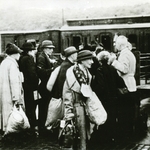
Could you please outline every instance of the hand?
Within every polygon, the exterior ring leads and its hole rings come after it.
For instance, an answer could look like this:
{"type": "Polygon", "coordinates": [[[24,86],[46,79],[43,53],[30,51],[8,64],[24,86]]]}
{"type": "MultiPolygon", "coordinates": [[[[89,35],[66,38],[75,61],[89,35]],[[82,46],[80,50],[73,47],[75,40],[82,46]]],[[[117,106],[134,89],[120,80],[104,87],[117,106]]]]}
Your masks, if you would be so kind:
{"type": "Polygon", "coordinates": [[[54,59],[50,59],[51,64],[52,63],[56,63],[57,61],[54,59]]]}
{"type": "Polygon", "coordinates": [[[68,113],[67,115],[66,113],[65,120],[67,120],[68,121],[73,119],[74,118],[74,114],[72,113],[68,113]]]}
{"type": "Polygon", "coordinates": [[[111,54],[109,57],[107,64],[110,65],[112,64],[115,59],[116,61],[116,55],[112,53],[111,54]]]}

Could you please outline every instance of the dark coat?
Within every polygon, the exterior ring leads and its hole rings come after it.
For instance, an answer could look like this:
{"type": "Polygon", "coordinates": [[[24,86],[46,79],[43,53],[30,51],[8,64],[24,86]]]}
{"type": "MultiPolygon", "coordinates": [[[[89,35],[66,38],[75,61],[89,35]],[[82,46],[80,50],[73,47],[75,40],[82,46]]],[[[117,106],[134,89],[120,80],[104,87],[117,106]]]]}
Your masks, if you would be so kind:
{"type": "Polygon", "coordinates": [[[49,92],[46,87],[47,83],[52,71],[53,71],[53,70],[55,66],[55,65],[51,63],[47,55],[43,52],[42,52],[38,55],[37,60],[37,72],[39,77],[41,81],[40,85],[39,86],[39,90],[40,94],[45,95],[45,94],[49,94],[49,92]]]}
{"type": "Polygon", "coordinates": [[[96,72],[96,73],[92,86],[93,89],[102,102],[105,102],[110,99],[114,97],[114,98],[118,96],[118,88],[125,87],[125,84],[121,77],[119,76],[117,72],[112,66],[105,64],[104,64],[98,68],[96,72]]]}
{"type": "Polygon", "coordinates": [[[36,69],[36,65],[34,61],[34,58],[26,53],[23,53],[21,57],[20,56],[19,65],[20,70],[23,74],[24,76],[24,84],[23,82],[24,88],[25,88],[29,90],[30,91],[38,90],[37,89],[39,80],[37,74],[36,69]]]}
{"type": "Polygon", "coordinates": [[[97,70],[100,66],[98,59],[95,57],[93,57],[93,63],[91,67],[90,69],[89,67],[89,70],[92,76],[96,74],[97,70]]]}
{"type": "Polygon", "coordinates": [[[66,58],[62,63],[61,66],[58,76],[56,82],[52,91],[54,97],[58,97],[56,98],[62,97],[62,92],[64,83],[66,79],[66,72],[68,69],[69,68],[73,65],[75,64],[71,62],[66,58]]]}
{"type": "Polygon", "coordinates": [[[31,128],[34,128],[36,124],[35,106],[34,92],[33,91],[37,90],[39,81],[36,70],[36,65],[34,61],[34,58],[26,53],[23,53],[21,57],[20,56],[19,64],[20,70],[23,72],[24,78],[23,86],[24,90],[24,97],[26,110],[26,114],[29,120],[29,121],[31,128]]]}
{"type": "Polygon", "coordinates": [[[103,105],[107,113],[107,120],[104,125],[102,125],[97,133],[98,135],[96,136],[100,136],[105,137],[106,134],[107,136],[107,138],[114,138],[116,135],[116,130],[117,124],[116,120],[118,112],[118,102],[122,100],[118,99],[118,88],[125,87],[125,84],[123,80],[118,74],[116,70],[111,66],[106,63],[103,63],[101,67],[98,68],[93,83],[92,87],[95,92],[99,98],[103,105]]]}

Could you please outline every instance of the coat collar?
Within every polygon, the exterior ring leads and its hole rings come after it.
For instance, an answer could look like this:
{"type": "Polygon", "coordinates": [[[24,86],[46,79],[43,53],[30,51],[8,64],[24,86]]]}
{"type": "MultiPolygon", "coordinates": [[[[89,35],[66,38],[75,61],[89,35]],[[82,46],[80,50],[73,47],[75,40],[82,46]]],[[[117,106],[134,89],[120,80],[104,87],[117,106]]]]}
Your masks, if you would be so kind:
{"type": "MultiPolygon", "coordinates": [[[[70,88],[71,89],[76,92],[79,93],[81,93],[81,87],[76,78],[73,72],[73,68],[74,68],[76,64],[75,65],[70,67],[67,71],[66,75],[66,79],[70,88]]],[[[90,83],[91,81],[91,76],[88,70],[89,77],[90,83]]]]}
{"type": "Polygon", "coordinates": [[[68,84],[70,88],[71,89],[76,92],[78,93],[82,93],[80,91],[81,86],[80,88],[80,85],[76,79],[75,74],[74,76],[73,70],[74,66],[71,66],[67,71],[66,75],[66,79],[68,84]]]}
{"type": "Polygon", "coordinates": [[[18,67],[19,67],[19,66],[16,60],[13,58],[9,56],[8,56],[5,58],[11,61],[18,67]]]}

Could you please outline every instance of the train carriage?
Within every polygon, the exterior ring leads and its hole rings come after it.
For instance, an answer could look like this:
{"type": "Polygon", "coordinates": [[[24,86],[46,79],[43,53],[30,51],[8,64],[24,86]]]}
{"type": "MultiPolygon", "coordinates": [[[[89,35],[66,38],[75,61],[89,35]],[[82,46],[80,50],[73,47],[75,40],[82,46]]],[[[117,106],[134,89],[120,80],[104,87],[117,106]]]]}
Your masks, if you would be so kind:
{"type": "Polygon", "coordinates": [[[14,43],[21,48],[24,42],[28,41],[32,42],[35,47],[35,48],[44,40],[52,40],[54,42],[55,48],[55,52],[60,52],[60,31],[58,30],[52,30],[48,29],[50,30],[46,30],[30,31],[12,31],[4,32],[0,32],[0,52],[1,54],[4,50],[5,52],[5,48],[8,42],[10,42],[14,43]]]}
{"type": "Polygon", "coordinates": [[[54,53],[56,55],[63,51],[67,47],[72,45],[78,48],[79,44],[91,44],[92,41],[95,41],[97,43],[103,43],[105,49],[111,52],[115,50],[114,43],[115,45],[115,39],[120,33],[126,36],[133,47],[133,51],[137,53],[138,52],[140,56],[136,55],[137,59],[137,72],[136,76],[138,85],[140,82],[140,77],[145,78],[145,84],[150,76],[150,64],[149,66],[150,58],[150,16],[127,16],[125,17],[108,17],[97,19],[70,19],[66,21],[66,25],[63,26],[59,29],[52,29],[33,31],[26,31],[0,32],[0,54],[4,51],[7,43],[10,42],[15,43],[17,46],[21,47],[23,43],[27,41],[31,41],[34,45],[34,46],[38,46],[43,40],[52,40],[55,46],[54,53]]]}
{"type": "Polygon", "coordinates": [[[150,35],[150,16],[136,16],[134,17],[113,17],[109,18],[93,19],[86,19],[82,20],[78,19],[72,20],[67,20],[67,24],[61,28],[61,38],[63,46],[64,47],[71,45],[77,46],[81,43],[85,44],[89,43],[90,45],[91,41],[96,41],[99,43],[103,43],[104,47],[108,50],[113,51],[114,49],[114,39],[115,35],[122,34],[128,37],[129,42],[133,44],[132,45],[135,51],[139,51],[143,53],[148,52],[150,52],[150,41],[149,43],[150,35]]]}

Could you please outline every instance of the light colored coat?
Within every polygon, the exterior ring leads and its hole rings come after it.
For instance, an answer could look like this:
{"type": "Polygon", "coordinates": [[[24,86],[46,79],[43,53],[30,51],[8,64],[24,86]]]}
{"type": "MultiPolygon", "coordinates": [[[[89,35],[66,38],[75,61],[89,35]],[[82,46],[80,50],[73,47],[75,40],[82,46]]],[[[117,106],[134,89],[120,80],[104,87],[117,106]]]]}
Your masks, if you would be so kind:
{"type": "MultiPolygon", "coordinates": [[[[86,150],[86,143],[87,139],[90,139],[90,135],[92,132],[93,126],[86,117],[85,110],[84,111],[84,106],[83,104],[86,99],[81,93],[81,87],[77,80],[75,76],[73,72],[74,65],[67,70],[66,76],[66,80],[64,84],[63,91],[63,98],[65,106],[65,118],[69,119],[68,118],[71,116],[72,112],[75,116],[75,125],[77,129],[79,137],[80,137],[79,143],[77,143],[78,147],[78,149],[86,150]]],[[[91,82],[91,76],[89,72],[89,79],[91,82]]]]}
{"type": "Polygon", "coordinates": [[[136,90],[136,82],[134,77],[136,69],[136,60],[134,54],[127,48],[123,49],[120,53],[119,58],[118,56],[118,60],[114,60],[114,63],[113,61],[112,66],[117,69],[119,74],[123,79],[127,87],[130,92],[135,92],[136,90]]]}
{"type": "Polygon", "coordinates": [[[0,66],[0,129],[3,131],[5,131],[7,123],[7,120],[10,113],[13,107],[13,100],[19,100],[19,104],[20,103],[24,104],[23,96],[22,83],[22,78],[20,70],[19,72],[19,67],[17,62],[16,61],[16,60],[9,56],[7,56],[3,61],[0,66]]]}

